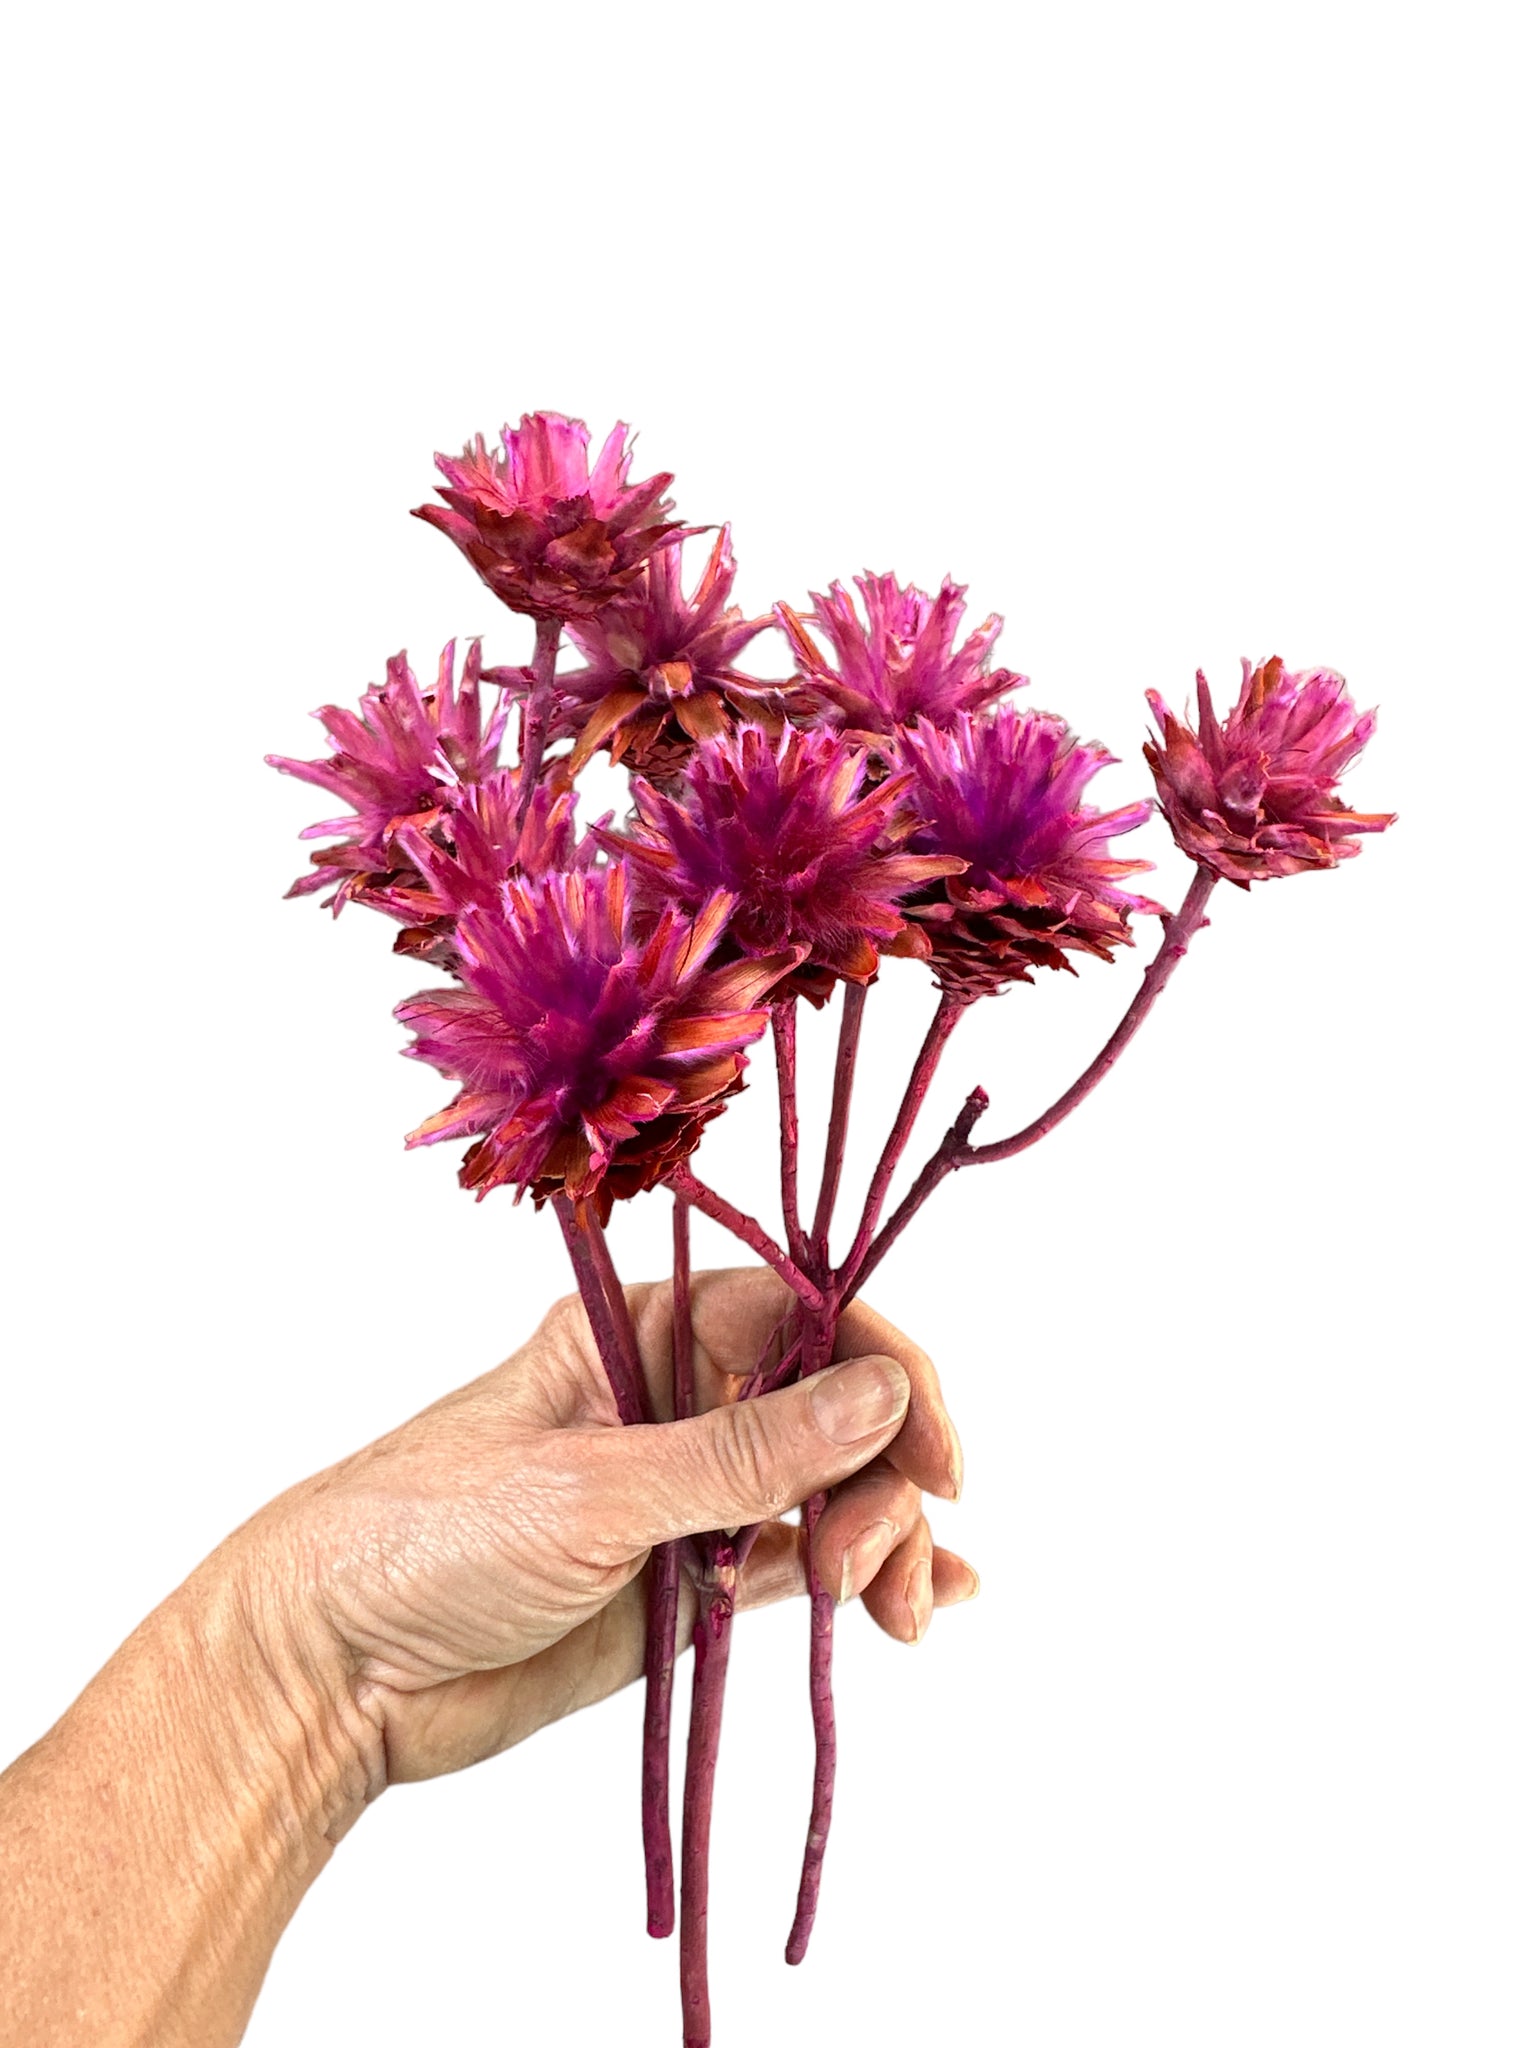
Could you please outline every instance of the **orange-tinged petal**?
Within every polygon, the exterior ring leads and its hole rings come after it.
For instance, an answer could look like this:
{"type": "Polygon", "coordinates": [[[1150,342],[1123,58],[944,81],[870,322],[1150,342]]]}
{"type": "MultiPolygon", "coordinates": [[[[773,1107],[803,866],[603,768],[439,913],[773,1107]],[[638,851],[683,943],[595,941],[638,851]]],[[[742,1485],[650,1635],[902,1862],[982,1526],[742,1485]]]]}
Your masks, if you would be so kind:
{"type": "Polygon", "coordinates": [[[715,971],[700,980],[697,991],[698,1001],[720,1012],[749,1008],[754,1005],[788,973],[803,963],[807,956],[804,948],[791,948],[769,956],[742,960],[715,971]]]}
{"type": "Polygon", "coordinates": [[[646,700],[645,693],[637,688],[621,688],[613,691],[597,705],[578,737],[569,759],[567,773],[572,776],[578,774],[599,748],[646,700]]]}

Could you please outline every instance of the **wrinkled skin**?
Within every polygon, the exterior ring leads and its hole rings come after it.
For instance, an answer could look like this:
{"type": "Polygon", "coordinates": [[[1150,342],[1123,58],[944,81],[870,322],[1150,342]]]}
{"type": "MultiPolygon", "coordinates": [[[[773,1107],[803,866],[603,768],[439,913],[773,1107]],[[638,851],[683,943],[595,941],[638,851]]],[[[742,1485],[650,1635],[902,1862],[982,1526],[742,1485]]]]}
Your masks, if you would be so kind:
{"type": "MultiPolygon", "coordinates": [[[[811,1417],[809,1387],[723,1408],[785,1311],[788,1290],[765,1268],[702,1274],[694,1282],[696,1421],[684,1427],[622,1431],[579,1298],[562,1300],[514,1356],[366,1449],[280,1498],[248,1530],[254,1539],[296,1547],[313,1604],[309,1627],[322,1661],[339,1651],[378,1751],[369,1760],[370,1789],[473,1764],[638,1677],[644,1664],[645,1568],[652,1541],[788,1510],[827,1478],[840,1479],[815,1534],[815,1560],[824,1584],[863,1603],[887,1634],[916,1643],[936,1606],[970,1598],[978,1585],[971,1567],[932,1543],[921,1495],[957,1496],[961,1457],[930,1360],[874,1311],[855,1303],[840,1322],[835,1361],[879,1354],[899,1365],[897,1414],[847,1447],[830,1447],[811,1417]]],[[[805,1590],[798,1528],[777,1519],[766,1524],[744,1567],[739,1604],[749,1608],[805,1590]]],[[[656,1414],[670,1416],[671,1285],[628,1289],[656,1414]]],[[[692,1589],[684,1577],[679,1638],[692,1629],[692,1589]]]]}
{"type": "MultiPolygon", "coordinates": [[[[787,1292],[769,1271],[701,1274],[694,1286],[698,1414],[687,1421],[621,1428],[579,1303],[561,1301],[514,1357],[363,1450],[286,1491],[233,1533],[140,1626],[54,1726],[0,1777],[0,1952],[6,1960],[0,2048],[235,2048],[280,1934],[341,1839],[388,1784],[458,1770],[638,1677],[643,1663],[645,1568],[652,1544],[680,1535],[758,1522],[827,1487],[833,1496],[814,1536],[817,1570],[900,1640],[918,1640],[933,1609],[977,1590],[970,1567],[931,1544],[921,1493],[957,1494],[960,1454],[927,1357],[873,1312],[856,1305],[841,1319],[834,1365],[810,1381],[746,1404],[729,1398],[783,1314],[787,1292]]],[[[761,1604],[804,1588],[795,1528],[769,1518],[742,1576],[741,1605],[761,1604]]],[[[657,1411],[666,1414],[671,1352],[670,1284],[629,1290],[657,1411]]],[[[690,1629],[692,1600],[686,1586],[679,1634],[690,1629]]]]}

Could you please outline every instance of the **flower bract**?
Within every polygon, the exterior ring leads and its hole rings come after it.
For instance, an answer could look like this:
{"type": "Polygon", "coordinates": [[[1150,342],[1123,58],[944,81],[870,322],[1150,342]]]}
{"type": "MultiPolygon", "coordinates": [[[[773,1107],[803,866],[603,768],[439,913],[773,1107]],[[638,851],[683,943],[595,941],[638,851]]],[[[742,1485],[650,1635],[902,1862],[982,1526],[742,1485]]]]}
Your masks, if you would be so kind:
{"type": "Polygon", "coordinates": [[[727,734],[743,717],[781,726],[774,685],[760,682],[733,666],[740,651],[770,623],[769,616],[747,619],[729,600],[736,569],[728,526],[720,530],[693,594],[683,594],[680,542],[671,542],[653,551],[635,583],[602,613],[571,624],[570,637],[586,658],[586,667],[560,675],[552,735],[576,740],[568,771],[576,773],[599,747],[606,746],[614,762],[656,781],[674,777],[698,742],[727,734]]]}
{"type": "Polygon", "coordinates": [[[735,901],[728,936],[746,954],[769,954],[794,949],[804,956],[793,977],[794,990],[823,1001],[839,978],[868,983],[883,952],[927,953],[926,939],[904,916],[900,903],[919,885],[959,865],[941,856],[916,856],[899,844],[911,827],[898,812],[906,776],[867,786],[867,753],[834,732],[783,731],[777,739],[746,725],[733,736],[703,744],[690,761],[676,795],[635,784],[636,818],[625,837],[605,836],[630,859],[643,900],[696,914],[722,890],[735,901]]]}
{"type": "Polygon", "coordinates": [[[901,741],[894,758],[913,778],[906,800],[918,822],[909,843],[913,851],[959,856],[963,870],[924,890],[910,909],[928,928],[934,973],[942,989],[964,999],[995,991],[1009,981],[1031,980],[1037,968],[1070,968],[1074,951],[1109,959],[1113,947],[1131,942],[1130,913],[1161,907],[1117,886],[1150,863],[1113,857],[1110,841],[1146,821],[1152,806],[1142,801],[1105,813],[1083,803],[1087,784],[1113,757],[1097,743],[1078,741],[1058,717],[1004,706],[988,718],[963,722],[949,734],[923,719],[901,741]]]}
{"type": "Polygon", "coordinates": [[[1197,674],[1198,714],[1193,725],[1178,720],[1155,690],[1148,693],[1159,732],[1145,748],[1162,810],[1181,849],[1199,863],[1245,888],[1250,882],[1334,865],[1360,851],[1356,834],[1382,832],[1394,816],[1350,811],[1335,796],[1336,783],[1375,731],[1375,713],[1358,713],[1339,674],[1323,667],[1292,675],[1276,657],[1256,668],[1245,660],[1239,699],[1224,721],[1216,718],[1205,674],[1197,674]]]}
{"type": "Polygon", "coordinates": [[[338,914],[344,903],[397,868],[394,837],[406,819],[429,829],[457,786],[482,780],[494,771],[507,713],[506,697],[500,695],[488,720],[481,720],[479,641],[471,641],[456,685],[454,641],[442,650],[434,689],[423,693],[403,651],[387,663],[385,684],[369,686],[356,712],[332,704],[315,713],[332,742],[332,754],[312,761],[267,755],[268,765],[322,788],[351,807],[348,814],[308,826],[300,837],[337,841],[311,853],[311,870],[293,883],[289,895],[306,895],[328,887],[335,893],[326,900],[338,914]]]}
{"type": "Polygon", "coordinates": [[[523,416],[519,428],[504,427],[496,449],[477,436],[457,458],[439,454],[436,465],[447,483],[436,487],[445,504],[418,506],[415,514],[451,537],[495,594],[512,609],[540,619],[567,621],[592,614],[635,581],[649,553],[678,528],[664,494],[673,478],[663,473],[632,485],[628,480],[627,426],[615,425],[589,469],[587,428],[581,421],[546,411],[523,416]]]}
{"type": "Polygon", "coordinates": [[[455,927],[463,986],[425,992],[400,1005],[395,1013],[416,1035],[407,1051],[460,1083],[460,1095],[408,1137],[412,1146],[472,1136],[459,1178],[479,1195],[509,1184],[541,1201],[557,1191],[593,1199],[604,1216],[613,1199],[652,1186],[694,1149],[707,1122],[741,1082],[747,1046],[760,1036],[769,1018],[759,999],[796,962],[793,954],[711,968],[708,963],[732,911],[731,897],[717,893],[694,918],[672,909],[637,925],[625,865],[618,861],[608,868],[509,880],[496,908],[470,907],[455,927]]]}
{"type": "Polygon", "coordinates": [[[383,882],[359,890],[359,899],[404,924],[394,950],[457,971],[456,922],[470,907],[496,907],[503,884],[515,874],[534,878],[591,864],[597,853],[597,841],[577,834],[575,792],[540,783],[519,822],[520,777],[515,770],[500,769],[482,782],[460,785],[448,793],[449,801],[429,820],[406,819],[392,835],[392,849],[402,864],[383,882]]]}
{"type": "Polygon", "coordinates": [[[955,642],[964,610],[965,588],[946,577],[936,598],[898,582],[894,575],[868,573],[853,580],[865,606],[862,620],[848,591],[835,581],[826,595],[811,594],[811,613],[803,616],[780,604],[776,614],[797,658],[797,702],[813,717],[871,735],[888,735],[923,718],[944,730],[1027,680],[1009,670],[990,668],[991,650],[1004,622],[991,615],[957,647],[955,642]],[[832,645],[830,655],[823,652],[807,628],[814,622],[832,645]]]}

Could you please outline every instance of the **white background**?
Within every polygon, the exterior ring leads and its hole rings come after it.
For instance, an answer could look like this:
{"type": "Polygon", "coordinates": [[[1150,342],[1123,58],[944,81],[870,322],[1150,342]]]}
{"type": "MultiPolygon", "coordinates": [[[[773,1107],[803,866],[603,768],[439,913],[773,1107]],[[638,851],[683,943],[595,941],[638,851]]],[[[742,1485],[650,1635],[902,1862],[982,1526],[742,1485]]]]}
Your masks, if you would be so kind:
{"type": "MultiPolygon", "coordinates": [[[[807,2038],[1094,2048],[1531,2041],[1533,1400],[1515,1268],[1527,1245],[1523,992],[1530,909],[1512,835],[1530,773],[1529,113],[1512,7],[831,5],[53,9],[13,29],[4,118],[9,226],[5,459],[10,1344],[0,1434],[0,1754],[33,1741],[145,1610],[260,1501],[503,1356],[564,1284],[553,1222],[459,1193],[451,1149],[406,1157],[400,1135],[443,1097],[437,1077],[400,1061],[391,1005],[420,982],[372,918],[280,901],[317,798],[262,767],[265,751],[317,752],[316,703],[353,700],[393,650],[484,630],[489,659],[521,659],[525,631],[407,509],[428,494],[432,453],[540,404],[640,427],[639,473],[673,468],[687,515],[733,519],[749,608],[864,568],[967,579],[1032,693],[1121,754],[1100,800],[1140,794],[1144,687],[1181,699],[1202,663],[1230,697],[1242,653],[1340,666],[1383,725],[1347,793],[1402,822],[1339,873],[1218,897],[1216,915],[1130,1059],[1048,1149],[947,1186],[874,1295],[936,1354],[970,1452],[966,1502],[936,1519],[983,1571],[985,1595],[908,1653],[850,1614],[839,1636],[844,1766],[820,1930],[801,1972],[780,1965],[809,1777],[799,1612],[743,1628],[716,1809],[719,2048],[807,2038]]],[[[642,1934],[633,1692],[462,1778],[391,1793],[352,1834],[282,1942],[250,2041],[673,2042],[673,1957],[642,1934]]],[[[1132,960],[982,1006],[946,1058],[929,1136],[983,1077],[1002,1133],[1053,1097],[1111,1025],[1138,972],[1132,960]]],[[[925,976],[899,964],[882,977],[856,1119],[866,1165],[928,1007],[925,976]]],[[[757,1087],[708,1141],[710,1178],[770,1213],[769,1091],[757,1087]]],[[[660,1271],[666,1212],[644,1201],[616,1229],[628,1274],[660,1271]]],[[[1183,866],[1156,824],[1141,837],[1174,892],[1183,866]]]]}

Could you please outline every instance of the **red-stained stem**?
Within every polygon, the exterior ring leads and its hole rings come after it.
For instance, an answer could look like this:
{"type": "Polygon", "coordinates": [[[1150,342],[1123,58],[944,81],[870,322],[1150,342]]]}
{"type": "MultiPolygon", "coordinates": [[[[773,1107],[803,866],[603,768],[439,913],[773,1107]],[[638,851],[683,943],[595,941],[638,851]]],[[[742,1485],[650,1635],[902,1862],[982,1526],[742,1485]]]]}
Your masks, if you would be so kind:
{"type": "Polygon", "coordinates": [[[937,1070],[945,1046],[968,1003],[946,992],[941,997],[916,1059],[908,1084],[874,1175],[863,1210],[854,1243],[845,1262],[846,1271],[857,1271],[871,1244],[889,1188],[937,1070]]]}
{"type": "Polygon", "coordinates": [[[712,1565],[699,1592],[699,1614],[694,1631],[695,1660],[683,1811],[681,1871],[680,1964],[684,2048],[710,2048],[711,2026],[708,1974],[708,1898],[710,1826],[736,1584],[736,1561],[731,1543],[722,1535],[715,1539],[712,1565]]]}
{"type": "Polygon", "coordinates": [[[622,1423],[640,1423],[649,1419],[636,1355],[633,1351],[633,1330],[625,1314],[625,1333],[622,1337],[614,1319],[614,1307],[603,1273],[612,1267],[601,1229],[588,1202],[560,1194],[554,1198],[554,1204],[600,1358],[622,1423]]]}
{"type": "Polygon", "coordinates": [[[806,1266],[808,1245],[799,1217],[798,1175],[799,1137],[797,1100],[796,1043],[797,997],[791,996],[774,1002],[772,1016],[779,1100],[781,1191],[786,1236],[791,1258],[802,1267],[806,1266]]]}
{"type": "Polygon", "coordinates": [[[691,1266],[689,1205],[681,1194],[675,1196],[673,1216],[673,1307],[672,1340],[674,1414],[679,1420],[693,1415],[695,1404],[694,1357],[691,1304],[691,1266]]]}
{"type": "Polygon", "coordinates": [[[562,630],[560,621],[540,619],[536,622],[534,655],[529,671],[530,683],[522,717],[518,804],[516,822],[520,828],[527,815],[541,772],[554,690],[555,670],[562,630]]]}
{"type": "Polygon", "coordinates": [[[1144,972],[1140,989],[1101,1051],[1067,1091],[1041,1115],[1014,1135],[979,1147],[969,1144],[970,1133],[988,1101],[983,1090],[974,1090],[957,1119],[846,1283],[839,1281],[838,1299],[846,1300],[860,1289],[937,1185],[954,1170],[1013,1157],[1046,1136],[1080,1105],[1114,1066],[1146,1018],[1197,931],[1208,922],[1204,913],[1217,878],[1211,870],[1199,867],[1176,914],[1166,920],[1163,941],[1144,972]]]}
{"type": "Polygon", "coordinates": [[[674,1870],[670,1820],[670,1750],[681,1554],[679,1542],[660,1544],[652,1553],[645,1666],[645,1700],[642,1745],[642,1840],[646,1879],[647,1931],[653,1938],[666,1939],[675,1926],[674,1870]]]}
{"type": "MultiPolygon", "coordinates": [[[[669,1813],[669,1747],[680,1559],[678,1544],[658,1545],[652,1558],[646,1642],[646,1693],[642,1750],[642,1838],[646,1875],[648,1932],[660,1939],[671,1933],[674,1922],[673,1871],[669,1813]]],[[[589,1203],[562,1194],[555,1197],[555,1206],[598,1350],[622,1423],[627,1425],[651,1419],[635,1331],[603,1231],[589,1203]]]]}
{"type": "Polygon", "coordinates": [[[740,1400],[754,1397],[765,1389],[767,1381],[782,1370],[787,1358],[798,1358],[800,1346],[798,1334],[786,1343],[787,1334],[792,1324],[798,1330],[801,1313],[799,1304],[792,1304],[780,1318],[763,1343],[753,1370],[738,1396],[740,1400]]]}
{"type": "MultiPolygon", "coordinates": [[[[869,1193],[856,1242],[841,1272],[831,1281],[823,1315],[801,1320],[802,1372],[814,1371],[825,1362],[838,1308],[860,1287],[940,1180],[961,1166],[1013,1156],[1049,1133],[1099,1084],[1129,1043],[1202,924],[1215,876],[1199,869],[1177,914],[1167,922],[1164,937],[1127,1012],[1095,1060],[1057,1102],[1015,1137],[972,1148],[969,1134],[988,1104],[984,1091],[975,1089],[904,1201],[872,1244],[869,1236],[946,1042],[964,1005],[942,999],[919,1056],[869,1193]]],[[[810,1682],[816,1757],[812,1804],[796,1916],[786,1948],[786,1961],[796,1965],[806,1954],[816,1912],[831,1817],[836,1763],[836,1735],[831,1675],[835,1604],[815,1571],[810,1545],[826,1496],[818,1496],[806,1504],[807,1575],[812,1607],[810,1682]]]]}
{"type": "Polygon", "coordinates": [[[865,985],[851,981],[846,984],[835,1063],[833,1088],[823,1172],[811,1235],[813,1256],[821,1269],[826,1267],[828,1242],[846,1147],[855,1064],[867,991],[865,985]]]}
{"type": "Polygon", "coordinates": [[[969,1149],[963,1164],[982,1164],[1015,1156],[1047,1135],[1077,1107],[1109,1073],[1145,1019],[1177,965],[1187,953],[1192,936],[1206,924],[1205,909],[1218,878],[1213,871],[1200,866],[1177,913],[1166,922],[1163,942],[1144,972],[1142,985],[1113,1034],[1087,1069],[1055,1103],[1021,1131],[1010,1137],[969,1149]]]}
{"type": "Polygon", "coordinates": [[[786,1962],[795,1966],[806,1954],[818,1904],[823,1864],[831,1822],[837,1750],[832,1680],[832,1658],[835,1603],[831,1594],[821,1583],[811,1559],[811,1540],[827,1499],[820,1493],[805,1504],[803,1515],[806,1540],[807,1575],[811,1601],[809,1677],[815,1748],[813,1794],[795,1917],[785,1950],[786,1962]]]}
{"type": "MultiPolygon", "coordinates": [[[[815,1751],[812,1799],[795,1918],[785,1951],[787,1963],[796,1964],[805,1956],[817,1909],[823,1864],[831,1820],[836,1760],[836,1735],[832,1685],[832,1657],[835,1604],[829,1591],[822,1585],[813,1560],[813,1535],[827,1501],[824,1493],[813,1496],[803,1507],[805,1569],[810,1605],[810,1694],[815,1751]]],[[[837,1303],[834,1297],[820,1315],[801,1314],[797,1336],[802,1376],[820,1371],[830,1360],[835,1340],[837,1303]]]]}
{"type": "Polygon", "coordinates": [[[614,1264],[605,1231],[592,1213],[589,1233],[592,1256],[608,1303],[616,1339],[632,1381],[638,1392],[642,1420],[655,1420],[639,1349],[638,1338],[625,1294],[614,1264]]]}
{"type": "Polygon", "coordinates": [[[687,1201],[742,1240],[773,1268],[807,1307],[819,1311],[825,1306],[822,1292],[794,1263],[756,1220],[742,1212],[700,1181],[685,1167],[678,1167],[669,1175],[667,1184],[687,1201]]]}
{"type": "Polygon", "coordinates": [[[775,1365],[763,1364],[745,1381],[737,1398],[741,1400],[753,1399],[764,1393],[776,1391],[802,1377],[802,1344],[797,1338],[775,1365]]]}
{"type": "MultiPolygon", "coordinates": [[[[652,1553],[645,1668],[645,1702],[642,1750],[642,1834],[646,1875],[648,1932],[658,1940],[671,1935],[675,1924],[674,1866],[670,1824],[670,1758],[677,1619],[682,1551],[680,1541],[658,1545],[652,1553]]],[[[673,1214],[673,1274],[672,1327],[673,1413],[679,1419],[693,1414],[694,1397],[689,1218],[687,1202],[677,1196],[673,1214]]]]}

